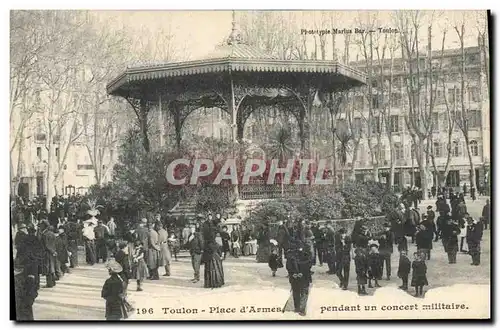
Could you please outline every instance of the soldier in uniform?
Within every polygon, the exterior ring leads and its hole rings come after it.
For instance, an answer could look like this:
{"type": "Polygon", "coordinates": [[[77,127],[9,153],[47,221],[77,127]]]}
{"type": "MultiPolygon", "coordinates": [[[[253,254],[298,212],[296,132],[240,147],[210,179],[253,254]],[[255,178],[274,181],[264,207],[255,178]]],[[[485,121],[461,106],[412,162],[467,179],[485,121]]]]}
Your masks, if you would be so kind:
{"type": "Polygon", "coordinates": [[[158,234],[154,228],[154,224],[150,222],[149,227],[148,252],[147,257],[147,264],[150,276],[150,280],[159,280],[159,275],[158,270],[159,266],[160,248],[158,234]]]}
{"type": "Polygon", "coordinates": [[[292,292],[294,304],[294,311],[302,316],[306,316],[306,310],[310,284],[312,283],[311,268],[311,258],[310,251],[300,240],[293,240],[290,244],[287,256],[286,268],[288,272],[288,276],[292,292]]]}
{"type": "Polygon", "coordinates": [[[350,268],[351,256],[350,256],[352,243],[350,237],[346,234],[346,230],[344,228],[340,228],[335,239],[336,261],[336,267],[337,275],[340,281],[340,286],[343,290],[347,290],[349,279],[350,268]]]}

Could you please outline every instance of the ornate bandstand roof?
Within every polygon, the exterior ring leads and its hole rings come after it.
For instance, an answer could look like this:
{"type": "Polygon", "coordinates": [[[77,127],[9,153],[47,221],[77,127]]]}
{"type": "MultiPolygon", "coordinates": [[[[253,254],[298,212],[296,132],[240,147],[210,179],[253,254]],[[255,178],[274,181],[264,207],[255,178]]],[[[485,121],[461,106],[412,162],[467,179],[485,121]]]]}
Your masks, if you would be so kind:
{"type": "MultiPolygon", "coordinates": [[[[148,85],[177,80],[180,78],[187,79],[202,75],[208,75],[230,73],[236,73],[256,75],[268,73],[279,73],[296,78],[298,73],[305,76],[320,75],[335,76],[351,87],[366,84],[365,74],[360,71],[337,62],[324,60],[282,60],[244,43],[236,30],[233,12],[233,28],[231,34],[224,44],[217,46],[214,51],[196,60],[148,65],[127,68],[124,72],[110,82],[107,86],[107,92],[112,95],[123,96],[131,96],[135,93],[140,93],[137,86],[148,85]]],[[[340,82],[337,78],[336,83],[340,82]]]]}

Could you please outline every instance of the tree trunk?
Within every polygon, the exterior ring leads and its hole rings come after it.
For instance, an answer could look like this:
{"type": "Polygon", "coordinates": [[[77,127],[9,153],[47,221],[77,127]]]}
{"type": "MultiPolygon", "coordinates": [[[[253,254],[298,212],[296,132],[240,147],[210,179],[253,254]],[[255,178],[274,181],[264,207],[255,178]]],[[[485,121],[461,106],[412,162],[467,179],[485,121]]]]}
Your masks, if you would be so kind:
{"type": "Polygon", "coordinates": [[[390,161],[389,184],[389,186],[392,191],[394,187],[395,175],[395,158],[393,144],[392,134],[390,132],[388,137],[389,141],[390,161]]]}
{"type": "Polygon", "coordinates": [[[359,151],[360,140],[357,140],[357,142],[355,142],[354,147],[352,160],[350,172],[349,178],[350,176],[350,180],[355,181],[355,164],[357,160],[358,151],[359,151]]]}

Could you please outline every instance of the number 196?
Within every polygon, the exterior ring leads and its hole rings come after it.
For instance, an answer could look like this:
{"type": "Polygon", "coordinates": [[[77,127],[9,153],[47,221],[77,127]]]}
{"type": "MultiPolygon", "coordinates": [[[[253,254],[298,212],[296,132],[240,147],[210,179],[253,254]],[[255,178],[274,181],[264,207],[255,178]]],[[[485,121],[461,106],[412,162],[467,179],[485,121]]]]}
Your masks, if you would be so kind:
{"type": "Polygon", "coordinates": [[[152,314],[154,313],[154,309],[152,308],[146,309],[148,308],[137,308],[137,314],[140,315],[148,314],[152,314]]]}

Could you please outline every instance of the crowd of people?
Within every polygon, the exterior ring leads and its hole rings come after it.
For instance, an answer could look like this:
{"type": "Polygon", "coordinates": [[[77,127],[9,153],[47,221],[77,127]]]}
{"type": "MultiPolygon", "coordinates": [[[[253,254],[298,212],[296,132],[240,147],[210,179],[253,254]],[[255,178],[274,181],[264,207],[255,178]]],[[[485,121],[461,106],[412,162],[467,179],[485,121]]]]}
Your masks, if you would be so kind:
{"type": "Polygon", "coordinates": [[[367,295],[366,288],[379,287],[385,270],[386,280],[391,280],[392,273],[391,256],[396,248],[399,253],[399,265],[397,275],[402,281],[400,288],[407,291],[410,285],[415,288],[415,296],[423,296],[423,286],[428,285],[426,261],[430,259],[433,243],[441,239],[449,264],[455,264],[458,251],[470,253],[474,267],[480,264],[482,232],[490,225],[490,206],[487,200],[481,219],[473,219],[467,212],[464,195],[452,193],[448,198],[440,193],[437,197],[436,207],[428,206],[426,213],[421,215],[413,200],[403,197],[401,205],[388,214],[382,230],[376,233],[368,232],[366,220],[358,219],[350,234],[343,228],[334,231],[333,221],[321,225],[303,220],[288,220],[279,223],[275,231],[266,223],[257,230],[251,226],[233,226],[230,233],[220,214],[199,214],[196,221],[181,228],[173,228],[158,214],[131,224],[123,234],[117,235],[117,225],[112,217],[103,221],[94,207],[89,210],[85,220],[67,217],[66,210],[52,222],[47,219],[19,223],[15,241],[16,254],[14,264],[17,320],[33,320],[32,306],[40,286],[40,276],[46,276],[46,288],[53,288],[61,278],[78,266],[78,246],[84,244],[86,264],[105,263],[110,275],[102,290],[102,296],[106,301],[106,320],[126,319],[132,308],[126,297],[130,282],[135,280],[137,291],[145,290],[144,280],[158,281],[161,276],[170,276],[174,270],[172,264],[181,249],[189,251],[193,273],[192,283],[200,282],[200,265],[204,265],[203,287],[208,288],[220,288],[225,284],[223,262],[229,254],[236,258],[243,254],[246,246],[246,254],[256,254],[257,262],[267,262],[273,277],[279,268],[286,268],[292,292],[294,311],[305,316],[309,288],[313,278],[312,265],[327,265],[329,274],[336,274],[341,289],[348,290],[351,261],[354,260],[358,295],[367,295]],[[411,261],[408,255],[409,238],[418,247],[411,261]],[[247,242],[255,242],[249,248],[247,242]]]}
{"type": "Polygon", "coordinates": [[[423,287],[428,285],[426,261],[431,259],[433,243],[441,239],[444,250],[447,254],[449,264],[455,264],[458,251],[470,254],[472,261],[471,265],[480,266],[481,243],[483,232],[490,224],[490,205],[487,199],[480,219],[473,219],[467,211],[464,195],[452,193],[448,200],[440,193],[436,202],[437,219],[433,206],[428,206],[426,212],[421,215],[418,209],[413,206],[414,202],[403,197],[402,202],[395,210],[387,215],[382,231],[375,233],[368,231],[366,220],[360,219],[356,221],[350,236],[343,227],[335,231],[332,222],[326,222],[324,226],[306,221],[280,223],[278,233],[271,241],[273,245],[269,259],[269,266],[274,277],[277,270],[285,265],[288,272],[294,304],[294,311],[305,316],[309,288],[312,281],[312,266],[319,262],[320,267],[325,263],[328,267],[327,274],[335,274],[339,280],[339,285],[342,290],[348,290],[351,259],[354,259],[358,295],[367,295],[366,284],[368,288],[379,287],[385,271],[387,281],[391,280],[392,273],[391,256],[396,248],[399,255],[399,261],[397,277],[401,279],[400,289],[408,291],[410,285],[414,289],[416,298],[424,295],[423,287]],[[416,251],[413,255],[413,260],[408,256],[409,244],[416,244],[416,251]]]}

